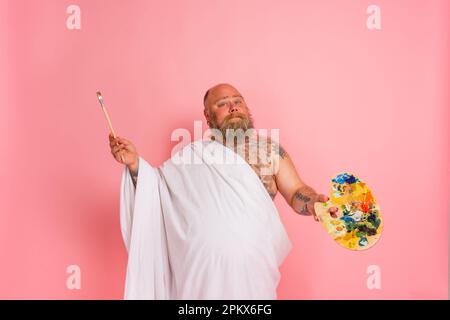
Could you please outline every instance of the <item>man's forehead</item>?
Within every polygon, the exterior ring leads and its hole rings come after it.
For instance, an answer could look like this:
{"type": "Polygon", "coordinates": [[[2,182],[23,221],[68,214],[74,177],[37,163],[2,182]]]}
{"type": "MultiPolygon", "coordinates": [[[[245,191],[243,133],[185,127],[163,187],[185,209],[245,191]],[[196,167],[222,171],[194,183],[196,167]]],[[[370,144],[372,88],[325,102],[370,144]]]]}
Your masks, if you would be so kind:
{"type": "Polygon", "coordinates": [[[239,91],[234,88],[234,87],[227,85],[221,85],[210,89],[210,96],[213,98],[212,101],[216,101],[232,97],[242,97],[242,96],[239,91]]]}
{"type": "Polygon", "coordinates": [[[242,97],[240,94],[236,94],[231,96],[228,95],[215,97],[217,99],[214,101],[217,101],[228,98],[233,97],[239,97],[243,98],[242,97]]]}

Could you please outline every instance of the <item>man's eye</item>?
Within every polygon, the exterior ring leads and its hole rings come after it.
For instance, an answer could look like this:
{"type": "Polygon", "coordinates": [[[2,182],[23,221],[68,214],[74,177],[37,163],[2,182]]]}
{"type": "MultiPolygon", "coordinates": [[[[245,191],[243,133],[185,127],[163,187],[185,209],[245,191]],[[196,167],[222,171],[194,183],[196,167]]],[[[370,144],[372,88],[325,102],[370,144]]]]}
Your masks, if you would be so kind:
{"type": "Polygon", "coordinates": [[[219,108],[220,107],[222,107],[227,104],[223,102],[220,103],[218,103],[219,108]]]}
{"type": "Polygon", "coordinates": [[[243,102],[239,99],[235,100],[234,104],[237,104],[238,105],[242,103],[243,102]]]}

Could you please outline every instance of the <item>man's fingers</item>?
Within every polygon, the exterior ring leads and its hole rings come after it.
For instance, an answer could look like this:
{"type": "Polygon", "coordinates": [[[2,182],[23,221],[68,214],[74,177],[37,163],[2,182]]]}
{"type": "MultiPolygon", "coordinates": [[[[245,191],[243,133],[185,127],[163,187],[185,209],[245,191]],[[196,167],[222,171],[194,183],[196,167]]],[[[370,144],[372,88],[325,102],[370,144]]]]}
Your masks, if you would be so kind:
{"type": "Polygon", "coordinates": [[[118,137],[116,137],[116,139],[111,140],[110,144],[112,145],[121,144],[127,145],[131,144],[131,142],[125,139],[118,137]]]}
{"type": "Polygon", "coordinates": [[[315,212],[313,212],[313,216],[315,221],[319,221],[319,218],[315,212]]]}
{"type": "Polygon", "coordinates": [[[120,142],[115,138],[110,138],[109,143],[110,141],[110,145],[111,147],[113,146],[118,144],[116,143],[120,142]]]}
{"type": "Polygon", "coordinates": [[[113,141],[116,140],[117,136],[115,139],[114,136],[111,134],[109,134],[109,141],[113,141]]]}
{"type": "Polygon", "coordinates": [[[318,196],[318,201],[323,202],[327,202],[329,199],[329,197],[325,195],[321,194],[318,196]]]}
{"type": "Polygon", "coordinates": [[[114,156],[118,162],[119,161],[121,163],[123,163],[122,158],[123,156],[124,158],[123,150],[118,150],[115,154],[114,152],[114,156]]]}
{"type": "Polygon", "coordinates": [[[111,151],[114,153],[115,153],[123,149],[126,149],[127,146],[126,146],[122,144],[123,145],[113,146],[111,151]]]}
{"type": "Polygon", "coordinates": [[[119,145],[128,145],[132,144],[129,142],[125,142],[127,141],[116,139],[114,139],[110,141],[110,147],[116,146],[119,145]]]}
{"type": "Polygon", "coordinates": [[[307,211],[308,215],[312,215],[315,221],[319,221],[319,219],[315,211],[313,203],[311,207],[311,204],[308,204],[307,211]]]}
{"type": "Polygon", "coordinates": [[[119,163],[122,163],[122,159],[120,155],[120,153],[116,153],[115,158],[119,163]]]}
{"type": "Polygon", "coordinates": [[[119,138],[118,136],[118,140],[119,142],[127,145],[131,143],[129,140],[123,138],[119,138]]]}
{"type": "Polygon", "coordinates": [[[113,135],[111,134],[113,133],[109,134],[109,137],[110,145],[113,145],[117,143],[130,144],[131,142],[129,140],[122,138],[118,136],[117,135],[115,139],[113,135]]]}
{"type": "Polygon", "coordinates": [[[334,207],[331,207],[327,210],[331,213],[336,213],[338,210],[338,208],[333,206],[334,207]]]}
{"type": "Polygon", "coordinates": [[[119,148],[121,146],[112,146],[111,151],[114,155],[115,154],[119,148]]]}
{"type": "Polygon", "coordinates": [[[330,207],[328,210],[329,213],[332,218],[337,218],[338,216],[337,217],[338,208],[336,207],[330,207]]]}

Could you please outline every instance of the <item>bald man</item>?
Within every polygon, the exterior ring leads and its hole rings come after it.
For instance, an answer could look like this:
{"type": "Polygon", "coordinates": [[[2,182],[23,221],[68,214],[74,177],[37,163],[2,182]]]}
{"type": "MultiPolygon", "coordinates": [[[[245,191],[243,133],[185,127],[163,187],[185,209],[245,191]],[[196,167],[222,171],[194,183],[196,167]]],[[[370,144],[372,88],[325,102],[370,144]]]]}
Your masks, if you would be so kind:
{"type": "MultiPolygon", "coordinates": [[[[289,155],[284,148],[268,139],[268,158],[258,163],[250,163],[251,154],[249,152],[256,151],[256,148],[250,148],[247,140],[245,149],[246,159],[260,179],[271,198],[274,199],[278,191],[294,211],[304,216],[312,216],[318,221],[314,208],[314,202],[328,202],[328,196],[318,193],[301,179],[289,155]],[[276,169],[271,176],[263,174],[261,168],[270,166],[276,169]]],[[[229,84],[218,84],[208,90],[204,96],[204,115],[210,128],[222,131],[224,144],[226,144],[227,129],[241,129],[245,131],[254,128],[252,116],[244,98],[238,90],[229,84]]],[[[127,165],[135,183],[138,176],[137,169],[139,156],[133,144],[129,140],[109,135],[111,151],[114,157],[119,163],[127,165]],[[120,159],[122,154],[124,160],[120,159]]]]}
{"type": "Polygon", "coordinates": [[[240,153],[243,164],[213,164],[205,162],[197,166],[189,164],[175,164],[171,159],[156,169],[139,156],[134,145],[129,141],[120,137],[109,136],[111,151],[116,161],[126,165],[121,184],[121,219],[122,231],[129,255],[125,298],[134,299],[275,299],[279,276],[278,268],[290,249],[291,244],[281,223],[273,200],[279,191],[292,209],[300,215],[311,216],[318,222],[313,203],[327,201],[328,197],[317,192],[301,180],[289,155],[284,148],[270,138],[257,136],[252,116],[243,96],[237,89],[228,84],[219,84],[207,90],[203,100],[206,121],[213,134],[210,142],[196,141],[182,150],[191,151],[203,160],[216,152],[240,153]],[[211,154],[203,152],[206,147],[210,147],[211,154]]]}

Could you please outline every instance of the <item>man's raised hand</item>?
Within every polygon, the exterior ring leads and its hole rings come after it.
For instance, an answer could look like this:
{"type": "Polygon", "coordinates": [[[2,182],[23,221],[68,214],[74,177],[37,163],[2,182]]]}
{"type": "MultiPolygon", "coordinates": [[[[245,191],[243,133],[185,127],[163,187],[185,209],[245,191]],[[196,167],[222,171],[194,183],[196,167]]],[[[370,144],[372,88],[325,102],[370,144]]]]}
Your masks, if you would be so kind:
{"type": "Polygon", "coordinates": [[[114,138],[112,134],[109,135],[109,140],[111,151],[111,153],[116,161],[120,163],[128,166],[131,171],[136,171],[138,164],[138,160],[139,156],[135,147],[131,142],[125,139],[118,137],[114,138]]]}

